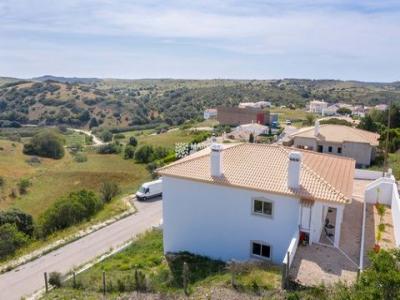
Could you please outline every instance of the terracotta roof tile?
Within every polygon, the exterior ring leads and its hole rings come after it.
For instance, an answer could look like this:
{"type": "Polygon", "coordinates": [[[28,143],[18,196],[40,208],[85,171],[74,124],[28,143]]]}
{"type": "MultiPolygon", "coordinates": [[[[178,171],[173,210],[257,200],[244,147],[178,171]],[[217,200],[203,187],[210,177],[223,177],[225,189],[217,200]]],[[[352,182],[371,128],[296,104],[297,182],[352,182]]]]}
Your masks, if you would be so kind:
{"type": "Polygon", "coordinates": [[[289,160],[288,156],[293,149],[277,145],[253,144],[239,144],[234,146],[230,145],[223,150],[223,177],[212,177],[210,173],[210,161],[209,150],[207,149],[157,170],[160,175],[184,178],[208,183],[225,185],[295,196],[306,199],[347,203],[351,201],[355,161],[352,159],[322,154],[310,151],[295,149],[303,153],[299,189],[291,189],[287,187],[287,176],[289,160]]]}
{"type": "Polygon", "coordinates": [[[343,125],[324,124],[320,126],[319,133],[318,137],[314,135],[314,127],[303,128],[296,132],[290,135],[289,138],[299,137],[314,138],[320,141],[334,142],[338,143],[349,142],[368,143],[376,147],[379,143],[379,134],[343,125]]]}

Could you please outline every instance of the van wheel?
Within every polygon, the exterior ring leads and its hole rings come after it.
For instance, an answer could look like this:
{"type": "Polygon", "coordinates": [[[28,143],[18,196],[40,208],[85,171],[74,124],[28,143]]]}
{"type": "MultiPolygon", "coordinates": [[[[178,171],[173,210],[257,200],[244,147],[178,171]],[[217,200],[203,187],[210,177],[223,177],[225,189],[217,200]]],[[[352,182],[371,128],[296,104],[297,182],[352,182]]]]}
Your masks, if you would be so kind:
{"type": "Polygon", "coordinates": [[[142,200],[142,201],[146,201],[147,199],[147,197],[143,197],[142,200]]]}

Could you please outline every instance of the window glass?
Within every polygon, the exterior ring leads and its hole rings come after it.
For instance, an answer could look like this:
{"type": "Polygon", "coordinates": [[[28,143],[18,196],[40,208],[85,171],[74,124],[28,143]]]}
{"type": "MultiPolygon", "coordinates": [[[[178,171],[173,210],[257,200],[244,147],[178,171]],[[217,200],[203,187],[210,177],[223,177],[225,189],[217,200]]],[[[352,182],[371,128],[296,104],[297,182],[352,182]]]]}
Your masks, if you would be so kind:
{"type": "Polygon", "coordinates": [[[257,213],[262,213],[263,211],[263,202],[258,200],[254,200],[254,212],[257,213]]]}
{"type": "Polygon", "coordinates": [[[267,215],[272,215],[272,203],[268,202],[263,202],[263,213],[267,215]]]}
{"type": "Polygon", "coordinates": [[[328,149],[329,152],[332,152],[332,146],[329,146],[328,149]]]}
{"type": "Polygon", "coordinates": [[[338,147],[337,151],[338,153],[342,153],[342,148],[340,147],[338,147]]]}
{"type": "Polygon", "coordinates": [[[258,243],[253,243],[252,249],[252,253],[255,255],[260,255],[261,253],[261,245],[258,243]]]}
{"type": "Polygon", "coordinates": [[[261,250],[261,256],[268,258],[270,257],[270,246],[264,245],[262,245],[261,250]]]}

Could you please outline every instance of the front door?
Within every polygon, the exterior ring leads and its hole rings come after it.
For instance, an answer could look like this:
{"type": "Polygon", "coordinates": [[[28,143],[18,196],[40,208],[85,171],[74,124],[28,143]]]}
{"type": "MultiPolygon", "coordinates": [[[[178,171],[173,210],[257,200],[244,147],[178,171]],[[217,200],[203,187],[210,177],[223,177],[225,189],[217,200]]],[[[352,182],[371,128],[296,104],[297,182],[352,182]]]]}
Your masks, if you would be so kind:
{"type": "Polygon", "coordinates": [[[301,207],[301,229],[305,231],[310,231],[311,217],[311,206],[302,204],[301,207]]]}

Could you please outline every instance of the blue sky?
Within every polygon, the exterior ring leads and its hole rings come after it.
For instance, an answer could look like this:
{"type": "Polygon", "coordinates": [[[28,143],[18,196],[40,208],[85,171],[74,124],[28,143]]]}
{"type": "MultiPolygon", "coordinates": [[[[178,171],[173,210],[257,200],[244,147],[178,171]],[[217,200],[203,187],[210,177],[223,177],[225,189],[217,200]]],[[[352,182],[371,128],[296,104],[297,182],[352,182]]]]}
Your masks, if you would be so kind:
{"type": "Polygon", "coordinates": [[[374,81],[391,81],[400,80],[400,1],[340,0],[250,0],[246,1],[224,0],[170,0],[136,0],[0,0],[0,76],[31,77],[46,74],[65,76],[132,78],[243,78],[250,79],[303,78],[318,79],[323,78],[374,81]]]}

